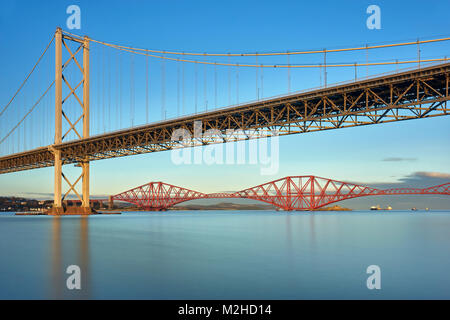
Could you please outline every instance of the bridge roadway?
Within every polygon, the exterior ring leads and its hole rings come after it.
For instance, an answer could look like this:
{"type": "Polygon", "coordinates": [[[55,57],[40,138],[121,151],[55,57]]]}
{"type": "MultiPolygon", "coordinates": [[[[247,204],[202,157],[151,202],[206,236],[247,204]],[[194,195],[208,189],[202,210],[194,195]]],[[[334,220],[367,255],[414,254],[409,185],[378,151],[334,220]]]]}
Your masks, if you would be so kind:
{"type": "Polygon", "coordinates": [[[64,164],[118,157],[173,149],[228,141],[222,137],[228,129],[241,130],[242,134],[235,136],[235,140],[272,136],[277,129],[279,135],[302,133],[325,130],[447,115],[450,113],[450,109],[447,105],[449,93],[450,62],[436,65],[332,86],[278,97],[159,122],[94,136],[84,139],[76,140],[0,157],[0,174],[37,168],[53,166],[54,162],[53,150],[59,149],[64,164]],[[189,145],[182,141],[172,141],[172,131],[183,127],[194,137],[194,121],[201,121],[202,130],[215,129],[222,134],[215,137],[202,136],[192,140],[189,145]],[[254,136],[247,135],[252,130],[258,134],[254,136]]]}

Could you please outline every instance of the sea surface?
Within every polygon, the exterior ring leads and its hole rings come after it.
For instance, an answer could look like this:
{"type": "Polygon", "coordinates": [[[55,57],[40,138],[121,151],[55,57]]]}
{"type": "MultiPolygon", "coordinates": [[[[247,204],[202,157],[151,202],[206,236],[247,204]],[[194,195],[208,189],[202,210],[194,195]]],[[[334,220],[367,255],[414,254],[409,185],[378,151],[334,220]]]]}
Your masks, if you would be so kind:
{"type": "Polygon", "coordinates": [[[0,215],[0,299],[328,299],[450,299],[450,211],[386,211],[318,212],[312,213],[265,211],[171,211],[127,213],[121,215],[71,216],[60,217],[0,215]],[[67,268],[71,265],[78,265],[81,271],[81,290],[70,290],[66,288],[67,268]],[[368,290],[366,268],[371,265],[378,265],[381,271],[381,289],[368,290]]]}

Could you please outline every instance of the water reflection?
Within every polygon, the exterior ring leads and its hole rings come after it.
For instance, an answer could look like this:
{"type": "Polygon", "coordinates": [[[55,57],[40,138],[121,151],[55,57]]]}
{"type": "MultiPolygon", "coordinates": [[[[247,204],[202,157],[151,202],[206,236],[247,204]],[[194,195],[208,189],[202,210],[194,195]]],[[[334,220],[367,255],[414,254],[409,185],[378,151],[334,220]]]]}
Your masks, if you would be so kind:
{"type": "Polygon", "coordinates": [[[81,284],[81,291],[83,299],[89,299],[90,278],[89,280],[90,275],[89,268],[89,234],[88,232],[89,216],[81,216],[80,219],[80,262],[80,267],[82,271],[81,284]]]}
{"type": "Polygon", "coordinates": [[[67,217],[54,216],[52,219],[51,256],[52,265],[51,268],[51,299],[90,299],[90,279],[89,264],[90,260],[89,253],[89,216],[67,217]],[[66,273],[68,265],[76,265],[80,267],[81,273],[81,290],[69,290],[66,285],[66,280],[71,275],[66,273]],[[78,228],[76,223],[73,222],[78,222],[78,228]]]}
{"type": "Polygon", "coordinates": [[[120,216],[60,217],[39,217],[35,219],[3,218],[0,224],[0,233],[7,241],[0,242],[2,256],[12,257],[5,264],[0,264],[0,297],[72,299],[323,299],[370,299],[375,298],[398,299],[448,299],[450,255],[446,254],[450,245],[450,216],[448,212],[419,213],[402,212],[378,213],[355,211],[351,214],[333,212],[293,213],[244,212],[240,213],[215,211],[201,212],[181,212],[124,214],[120,216]],[[371,264],[380,265],[386,272],[383,281],[390,289],[375,293],[366,287],[366,267],[371,264]],[[74,263],[81,268],[81,290],[68,290],[66,268],[74,263]],[[31,270],[40,270],[39,266],[45,270],[45,276],[35,275],[31,270]]]}
{"type": "Polygon", "coordinates": [[[62,298],[63,278],[62,270],[63,268],[62,264],[61,249],[61,217],[57,216],[54,216],[52,222],[51,254],[52,268],[51,272],[52,280],[52,298],[57,299],[62,298]]]}
{"type": "Polygon", "coordinates": [[[286,216],[286,232],[287,248],[289,251],[290,253],[292,250],[292,238],[291,221],[291,216],[289,212],[286,216]]]}
{"type": "Polygon", "coordinates": [[[313,252],[315,251],[316,247],[316,240],[315,221],[315,214],[313,213],[311,214],[309,214],[309,224],[310,242],[310,246],[313,252]]]}

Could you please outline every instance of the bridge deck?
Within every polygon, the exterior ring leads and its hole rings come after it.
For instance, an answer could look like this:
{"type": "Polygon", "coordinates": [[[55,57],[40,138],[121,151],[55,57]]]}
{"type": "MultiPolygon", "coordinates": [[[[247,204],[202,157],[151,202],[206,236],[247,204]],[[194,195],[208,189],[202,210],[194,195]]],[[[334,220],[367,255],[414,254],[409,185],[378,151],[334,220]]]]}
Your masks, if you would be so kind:
{"type": "MultiPolygon", "coordinates": [[[[88,138],[44,147],[6,156],[0,158],[0,174],[43,167],[53,166],[53,155],[52,150],[59,149],[64,164],[74,163],[86,160],[92,161],[102,159],[187,147],[186,143],[171,140],[173,131],[184,127],[193,137],[195,121],[201,121],[202,132],[209,129],[216,129],[216,138],[223,138],[228,129],[240,131],[233,139],[259,138],[275,135],[274,130],[283,135],[381,123],[446,115],[450,113],[447,103],[449,99],[449,86],[450,62],[437,65],[323,88],[211,111],[95,136],[88,138]],[[254,131],[254,135],[250,135],[250,131],[254,131]]],[[[217,139],[209,137],[200,137],[187,146],[217,143],[217,139]]]]}

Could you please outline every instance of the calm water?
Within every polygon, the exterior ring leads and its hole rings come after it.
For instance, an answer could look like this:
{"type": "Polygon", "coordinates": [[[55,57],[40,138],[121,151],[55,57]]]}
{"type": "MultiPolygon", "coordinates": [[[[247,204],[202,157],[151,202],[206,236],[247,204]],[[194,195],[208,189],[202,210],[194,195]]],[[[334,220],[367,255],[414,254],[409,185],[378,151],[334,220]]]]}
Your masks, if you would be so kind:
{"type": "Polygon", "coordinates": [[[0,215],[0,298],[42,298],[185,299],[262,299],[361,298],[450,299],[450,212],[410,212],[292,213],[261,211],[229,212],[219,211],[200,212],[185,211],[162,213],[133,213],[118,215],[82,217],[61,217],[0,215]],[[65,286],[67,265],[79,265],[82,271],[82,291],[69,291],[65,286]],[[366,267],[373,264],[381,267],[381,290],[368,290],[366,286],[366,267]]]}

